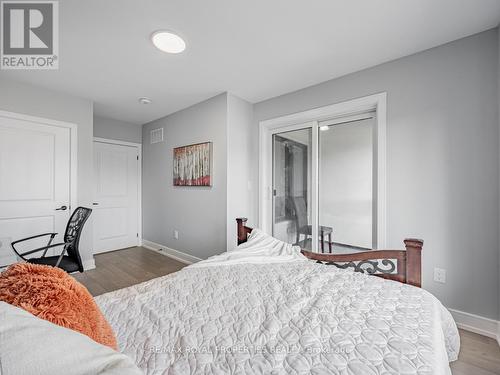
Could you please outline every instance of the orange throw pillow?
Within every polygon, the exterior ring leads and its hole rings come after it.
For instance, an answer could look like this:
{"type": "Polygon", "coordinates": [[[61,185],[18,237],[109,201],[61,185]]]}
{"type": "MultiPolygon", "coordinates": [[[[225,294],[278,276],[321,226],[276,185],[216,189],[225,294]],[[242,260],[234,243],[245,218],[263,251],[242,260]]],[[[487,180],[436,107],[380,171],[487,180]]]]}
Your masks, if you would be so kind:
{"type": "Polygon", "coordinates": [[[95,341],[116,350],[117,344],[113,330],[105,318],[91,295],[85,287],[61,269],[49,266],[26,263],[16,263],[0,274],[0,300],[21,308],[40,318],[44,319],[58,325],[77,331],[91,338],[95,341]]]}

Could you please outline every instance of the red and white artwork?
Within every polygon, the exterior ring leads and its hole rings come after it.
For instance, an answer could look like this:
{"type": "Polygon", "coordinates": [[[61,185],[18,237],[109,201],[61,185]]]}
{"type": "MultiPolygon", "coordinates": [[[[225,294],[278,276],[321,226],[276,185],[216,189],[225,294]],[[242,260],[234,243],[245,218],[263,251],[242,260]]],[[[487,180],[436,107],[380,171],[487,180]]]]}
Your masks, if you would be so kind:
{"type": "Polygon", "coordinates": [[[212,143],[209,142],[202,143],[174,148],[173,180],[174,186],[211,186],[212,182],[211,175],[211,151],[212,143]]]}

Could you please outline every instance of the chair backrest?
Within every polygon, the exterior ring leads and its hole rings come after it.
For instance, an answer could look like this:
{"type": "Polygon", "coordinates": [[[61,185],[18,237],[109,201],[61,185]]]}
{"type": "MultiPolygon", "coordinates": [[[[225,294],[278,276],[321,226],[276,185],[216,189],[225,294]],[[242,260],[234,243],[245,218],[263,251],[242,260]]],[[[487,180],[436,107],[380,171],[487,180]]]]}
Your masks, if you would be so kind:
{"type": "Polygon", "coordinates": [[[293,209],[295,213],[295,219],[297,227],[297,230],[302,228],[308,225],[307,214],[307,206],[305,197],[301,196],[297,196],[295,197],[291,197],[292,205],[293,209]]]}
{"type": "Polygon", "coordinates": [[[83,273],[83,263],[82,263],[79,251],[79,243],[81,234],[85,223],[89,217],[92,211],[91,209],[83,207],[77,207],[74,211],[69,220],[67,224],[66,229],[64,236],[64,241],[67,245],[66,246],[67,255],[77,262],[79,266],[79,271],[83,273]]]}

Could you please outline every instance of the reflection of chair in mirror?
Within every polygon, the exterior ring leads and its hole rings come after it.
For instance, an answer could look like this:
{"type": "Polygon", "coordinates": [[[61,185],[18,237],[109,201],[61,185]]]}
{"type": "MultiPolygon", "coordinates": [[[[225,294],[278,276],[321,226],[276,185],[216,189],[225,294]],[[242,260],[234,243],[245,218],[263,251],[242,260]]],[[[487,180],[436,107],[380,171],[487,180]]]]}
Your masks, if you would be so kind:
{"type": "MultiPolygon", "coordinates": [[[[306,236],[304,241],[307,242],[309,236],[312,236],[312,225],[308,224],[307,215],[307,209],[305,197],[300,196],[296,197],[291,197],[291,202],[293,209],[295,217],[296,229],[296,245],[300,244],[300,236],[302,235],[306,236]]],[[[319,229],[320,244],[321,252],[324,252],[324,238],[327,234],[328,238],[329,253],[332,253],[332,236],[333,228],[324,226],[320,226],[319,229]]]]}

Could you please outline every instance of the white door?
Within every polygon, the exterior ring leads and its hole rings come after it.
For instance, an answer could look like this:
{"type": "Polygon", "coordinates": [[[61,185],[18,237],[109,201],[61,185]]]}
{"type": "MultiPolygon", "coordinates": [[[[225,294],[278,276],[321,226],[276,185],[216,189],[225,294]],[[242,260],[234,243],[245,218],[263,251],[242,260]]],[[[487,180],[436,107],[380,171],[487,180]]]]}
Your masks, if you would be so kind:
{"type": "MultiPolygon", "coordinates": [[[[70,212],[70,128],[48,125],[29,120],[17,119],[0,114],[0,266],[14,263],[16,259],[10,245],[12,241],[42,233],[57,232],[54,243],[61,242],[70,212]]],[[[47,244],[49,236],[20,244],[21,250],[30,250],[47,244]]],[[[51,255],[63,249],[56,248],[46,255],[51,255]]],[[[42,256],[41,252],[30,256],[42,256]]]]}
{"type": "Polygon", "coordinates": [[[138,168],[139,164],[138,157],[138,147],[107,143],[99,141],[94,141],[94,179],[95,187],[93,211],[94,217],[94,253],[108,251],[135,246],[139,245],[138,194],[138,168]]]}

